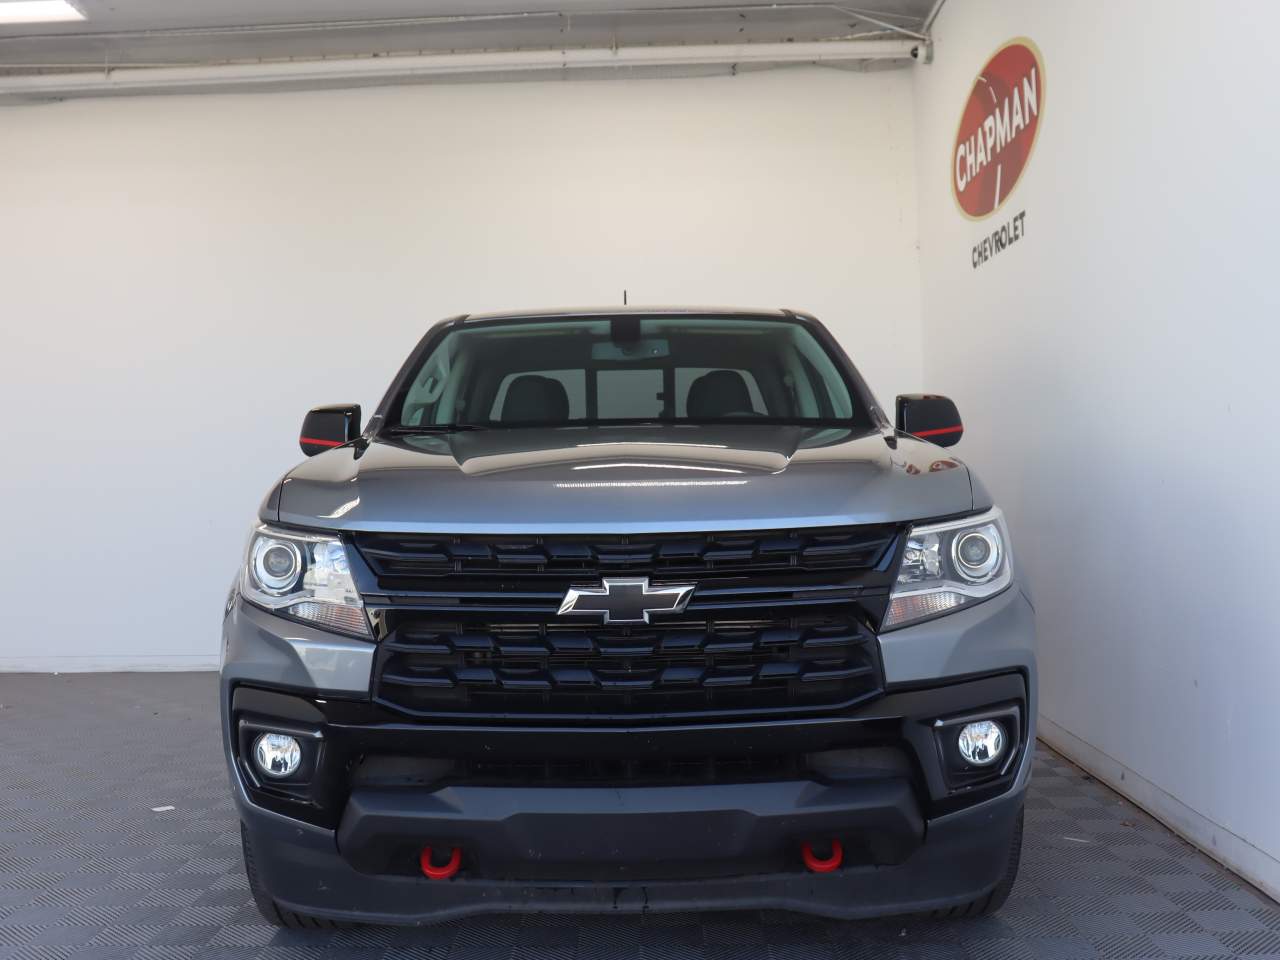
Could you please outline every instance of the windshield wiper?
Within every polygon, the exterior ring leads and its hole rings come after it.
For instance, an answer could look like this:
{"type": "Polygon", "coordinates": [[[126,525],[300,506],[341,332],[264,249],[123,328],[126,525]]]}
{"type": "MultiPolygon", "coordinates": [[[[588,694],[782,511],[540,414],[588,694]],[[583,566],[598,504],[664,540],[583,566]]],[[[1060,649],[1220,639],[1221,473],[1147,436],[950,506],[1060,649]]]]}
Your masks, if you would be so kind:
{"type": "Polygon", "coordinates": [[[862,425],[848,419],[756,416],[736,416],[731,415],[723,417],[682,418],[665,423],[688,424],[702,426],[733,425],[788,426],[823,428],[859,429],[862,425]]]}
{"type": "Polygon", "coordinates": [[[652,417],[538,422],[532,421],[517,421],[510,423],[495,422],[486,424],[466,423],[411,425],[397,425],[385,428],[380,432],[394,436],[440,434],[468,431],[527,429],[531,428],[550,429],[565,427],[582,428],[648,426],[792,426],[817,428],[866,429],[864,425],[852,421],[833,418],[805,418],[754,416],[750,415],[700,418],[677,417],[673,418],[652,417]]]}
{"type": "Polygon", "coordinates": [[[400,425],[388,427],[385,432],[396,436],[404,435],[450,433],[458,432],[488,430],[484,425],[451,423],[452,424],[400,425]]]}

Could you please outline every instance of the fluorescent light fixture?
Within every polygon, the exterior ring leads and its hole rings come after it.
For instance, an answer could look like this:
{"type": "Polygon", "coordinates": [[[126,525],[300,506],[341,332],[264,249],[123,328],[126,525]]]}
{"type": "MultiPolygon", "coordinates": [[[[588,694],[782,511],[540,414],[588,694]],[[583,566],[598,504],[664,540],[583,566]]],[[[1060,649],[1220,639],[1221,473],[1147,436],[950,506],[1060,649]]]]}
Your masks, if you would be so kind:
{"type": "Polygon", "coordinates": [[[85,19],[82,13],[65,0],[0,0],[0,24],[11,24],[79,21],[85,19]]]}
{"type": "Polygon", "coordinates": [[[639,462],[612,462],[610,463],[579,465],[571,468],[576,471],[585,470],[624,468],[642,468],[701,471],[738,474],[744,472],[739,469],[692,465],[685,465],[639,462]]]}
{"type": "Polygon", "coordinates": [[[555,483],[556,488],[563,489],[611,488],[649,488],[682,487],[733,486],[747,485],[749,480],[663,480],[661,481],[612,481],[590,482],[559,482],[555,483]]]}

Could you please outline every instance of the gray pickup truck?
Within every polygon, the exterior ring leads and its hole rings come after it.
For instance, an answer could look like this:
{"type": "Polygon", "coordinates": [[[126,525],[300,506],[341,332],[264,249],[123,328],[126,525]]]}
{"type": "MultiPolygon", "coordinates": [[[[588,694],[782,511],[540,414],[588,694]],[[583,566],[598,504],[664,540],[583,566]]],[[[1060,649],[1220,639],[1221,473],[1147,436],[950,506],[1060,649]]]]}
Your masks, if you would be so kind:
{"type": "Polygon", "coordinates": [[[1005,519],[971,469],[942,449],[961,439],[962,423],[952,401],[933,395],[898,396],[892,424],[835,340],[814,318],[791,310],[604,309],[455,317],[428,330],[363,428],[359,405],[317,407],[306,416],[299,443],[308,457],[266,495],[224,613],[220,713],[250,888],[264,915],[275,924],[422,923],[482,912],[696,910],[770,907],[848,918],[921,911],[960,916],[998,909],[1016,877],[1037,717],[1033,609],[1016,576],[1005,519]]]}

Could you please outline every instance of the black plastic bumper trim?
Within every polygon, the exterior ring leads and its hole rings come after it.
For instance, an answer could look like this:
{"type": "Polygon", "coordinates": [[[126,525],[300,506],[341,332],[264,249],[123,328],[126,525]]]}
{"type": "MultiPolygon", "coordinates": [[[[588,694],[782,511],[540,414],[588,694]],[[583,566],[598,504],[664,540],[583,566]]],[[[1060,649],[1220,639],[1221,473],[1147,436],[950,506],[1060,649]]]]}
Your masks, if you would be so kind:
{"type": "Polygon", "coordinates": [[[927,825],[925,842],[901,864],[889,866],[846,866],[832,873],[818,875],[796,870],[684,881],[554,882],[509,881],[471,878],[463,874],[445,882],[410,876],[370,875],[359,872],[338,854],[333,831],[303,824],[284,830],[275,816],[252,808],[241,810],[254,846],[260,877],[269,894],[284,908],[331,919],[371,923],[424,924],[477,914],[526,912],[589,913],[747,909],[784,909],[830,917],[852,919],[947,908],[964,904],[992,890],[1003,876],[1024,794],[1019,791],[927,825]]]}
{"type": "Polygon", "coordinates": [[[801,842],[840,838],[853,862],[900,863],[921,844],[925,825],[907,779],[884,778],[828,785],[802,781],[615,789],[598,787],[447,787],[443,789],[359,789],[352,794],[337,833],[338,850],[355,869],[370,873],[412,873],[418,850],[425,846],[462,848],[465,873],[497,879],[587,879],[599,881],[732,875],[794,866],[801,842]]]}

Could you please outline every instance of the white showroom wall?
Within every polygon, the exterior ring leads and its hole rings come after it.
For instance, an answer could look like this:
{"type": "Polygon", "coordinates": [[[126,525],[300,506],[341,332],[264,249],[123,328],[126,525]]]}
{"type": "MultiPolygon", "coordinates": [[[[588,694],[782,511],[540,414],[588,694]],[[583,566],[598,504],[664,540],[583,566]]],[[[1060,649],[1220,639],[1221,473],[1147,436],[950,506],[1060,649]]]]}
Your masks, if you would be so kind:
{"type": "Polygon", "coordinates": [[[499,308],[620,302],[625,287],[632,303],[729,303],[810,309],[831,323],[882,397],[921,387],[911,72],[906,69],[866,74],[804,68],[708,79],[463,85],[263,95],[151,98],[4,108],[0,113],[0,269],[3,275],[0,399],[10,418],[0,489],[7,510],[0,576],[9,600],[0,634],[0,669],[60,670],[205,667],[216,665],[221,607],[258,502],[279,475],[301,457],[295,443],[303,412],[314,404],[356,400],[369,409],[428,323],[449,314],[499,308]]]}
{"type": "Polygon", "coordinates": [[[1280,30],[1280,7],[1241,2],[1218,4],[1207,18],[1200,6],[1147,2],[1077,4],[950,0],[936,24],[936,63],[915,69],[925,383],[956,398],[968,428],[960,451],[978,470],[1010,516],[1021,564],[1033,585],[1040,632],[1042,736],[1275,895],[1280,894],[1280,766],[1277,762],[1280,612],[1269,592],[1280,519],[1276,496],[1280,449],[1269,434],[1280,408],[1274,381],[1277,348],[1274,222],[1280,137],[1271,121],[1280,106],[1273,59],[1247,41],[1280,30]],[[972,223],[960,214],[949,187],[958,121],[975,76],[998,46],[1020,35],[1038,44],[1044,61],[1039,141],[1005,207],[988,219],[972,223]],[[1023,210],[1023,237],[976,268],[973,244],[1023,210]]]}

